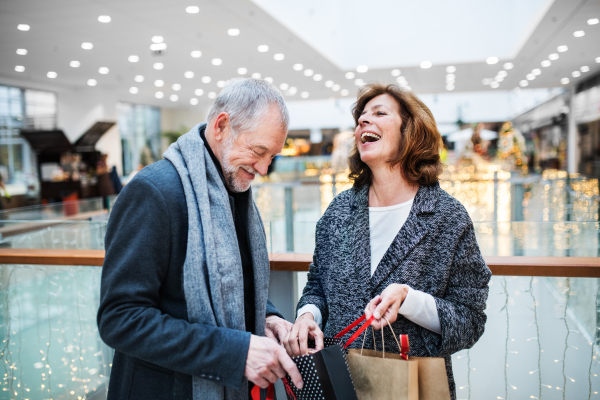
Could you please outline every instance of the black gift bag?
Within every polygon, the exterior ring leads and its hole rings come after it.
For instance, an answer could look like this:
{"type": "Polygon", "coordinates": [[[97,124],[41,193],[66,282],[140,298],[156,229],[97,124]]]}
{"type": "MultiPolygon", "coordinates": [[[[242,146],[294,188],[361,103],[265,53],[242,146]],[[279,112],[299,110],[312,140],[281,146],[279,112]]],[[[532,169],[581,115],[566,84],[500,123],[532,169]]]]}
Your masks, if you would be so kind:
{"type": "MultiPolygon", "coordinates": [[[[292,358],[301,374],[303,381],[303,389],[297,389],[288,375],[284,381],[288,400],[358,400],[346,358],[346,348],[371,324],[373,318],[364,323],[345,344],[341,337],[343,336],[365,319],[364,315],[333,338],[324,337],[324,349],[317,352],[292,358]]],[[[308,346],[314,348],[314,341],[309,340],[308,346]]]]}

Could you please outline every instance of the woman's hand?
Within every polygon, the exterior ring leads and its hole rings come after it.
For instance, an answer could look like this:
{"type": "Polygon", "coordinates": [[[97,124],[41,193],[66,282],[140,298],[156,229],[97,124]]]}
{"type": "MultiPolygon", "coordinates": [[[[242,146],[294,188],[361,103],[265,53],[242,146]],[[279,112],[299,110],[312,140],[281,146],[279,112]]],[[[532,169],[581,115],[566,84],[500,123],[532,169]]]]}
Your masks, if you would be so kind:
{"type": "Polygon", "coordinates": [[[283,341],[283,344],[287,352],[290,357],[308,354],[309,351],[307,343],[308,338],[310,337],[315,340],[316,346],[314,352],[323,349],[323,334],[318,325],[314,320],[313,314],[309,312],[306,312],[299,317],[283,341]]]}
{"type": "Polygon", "coordinates": [[[386,322],[382,319],[384,315],[389,320],[390,324],[396,321],[399,309],[405,299],[410,287],[402,284],[390,284],[383,292],[372,299],[367,306],[365,310],[365,314],[367,319],[374,315],[375,318],[371,325],[373,329],[378,330],[382,328],[386,322]]]}

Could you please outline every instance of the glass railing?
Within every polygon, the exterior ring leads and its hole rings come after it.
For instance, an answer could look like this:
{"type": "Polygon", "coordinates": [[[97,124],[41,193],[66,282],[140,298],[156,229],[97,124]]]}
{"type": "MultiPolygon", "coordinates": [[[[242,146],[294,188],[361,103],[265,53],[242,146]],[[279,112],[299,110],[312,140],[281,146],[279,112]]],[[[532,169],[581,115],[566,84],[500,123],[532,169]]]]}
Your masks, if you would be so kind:
{"type": "Polygon", "coordinates": [[[53,220],[77,217],[89,218],[96,214],[103,213],[103,198],[94,198],[41,205],[30,206],[0,211],[0,225],[4,222],[1,220],[27,220],[32,221],[53,220]]]}
{"type": "Polygon", "coordinates": [[[0,248],[39,249],[62,249],[103,250],[107,221],[67,221],[61,220],[27,221],[10,220],[2,222],[3,226],[0,229],[0,248]]]}

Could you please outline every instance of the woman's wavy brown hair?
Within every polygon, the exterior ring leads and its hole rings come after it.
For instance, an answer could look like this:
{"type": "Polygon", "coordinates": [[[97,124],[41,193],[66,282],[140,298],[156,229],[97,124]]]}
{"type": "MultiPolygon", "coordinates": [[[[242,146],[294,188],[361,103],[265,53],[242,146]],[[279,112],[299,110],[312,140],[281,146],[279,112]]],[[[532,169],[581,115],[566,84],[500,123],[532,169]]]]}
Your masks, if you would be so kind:
{"type": "MultiPolygon", "coordinates": [[[[433,116],[429,108],[411,92],[392,84],[388,85],[375,83],[363,86],[359,91],[357,101],[354,105],[352,111],[356,126],[367,103],[374,98],[383,94],[387,94],[394,98],[399,106],[400,115],[402,119],[400,133],[401,137],[400,146],[396,157],[387,161],[391,169],[399,164],[402,177],[412,184],[431,185],[437,182],[443,168],[440,158],[440,153],[442,146],[442,139],[433,116]]],[[[363,162],[355,144],[354,149],[349,158],[350,173],[349,178],[354,181],[354,187],[371,184],[373,176],[371,171],[367,164],[363,162]]]]}

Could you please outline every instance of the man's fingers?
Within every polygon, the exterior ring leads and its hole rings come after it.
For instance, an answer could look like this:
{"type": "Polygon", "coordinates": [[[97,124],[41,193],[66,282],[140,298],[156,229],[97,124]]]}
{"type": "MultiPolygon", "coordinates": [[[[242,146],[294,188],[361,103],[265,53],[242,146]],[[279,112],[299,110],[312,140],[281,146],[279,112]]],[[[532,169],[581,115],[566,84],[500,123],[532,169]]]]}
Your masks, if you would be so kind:
{"type": "Polygon", "coordinates": [[[302,325],[300,324],[295,324],[290,334],[289,343],[291,350],[291,355],[295,356],[296,355],[300,355],[300,349],[298,341],[299,331],[299,325],[302,325]]]}
{"type": "Polygon", "coordinates": [[[291,331],[287,333],[283,341],[284,348],[285,348],[287,353],[291,356],[293,355],[292,350],[290,344],[290,339],[291,331]]]}
{"type": "Polygon", "coordinates": [[[276,324],[275,328],[276,332],[276,335],[279,342],[282,342],[283,340],[286,336],[288,332],[288,329],[282,324],[276,324]]]}
{"type": "Polygon", "coordinates": [[[278,359],[281,365],[284,369],[290,376],[294,384],[298,389],[302,389],[303,384],[301,375],[297,368],[295,364],[288,355],[281,351],[278,354],[278,359]]]}
{"type": "Polygon", "coordinates": [[[266,330],[265,328],[265,336],[276,341],[278,341],[276,336],[275,336],[271,330],[272,329],[267,328],[266,330]]]}
{"type": "Polygon", "coordinates": [[[324,336],[322,332],[319,328],[317,324],[315,323],[314,329],[312,331],[315,341],[315,351],[318,351],[324,348],[324,343],[323,338],[324,336]]]}

